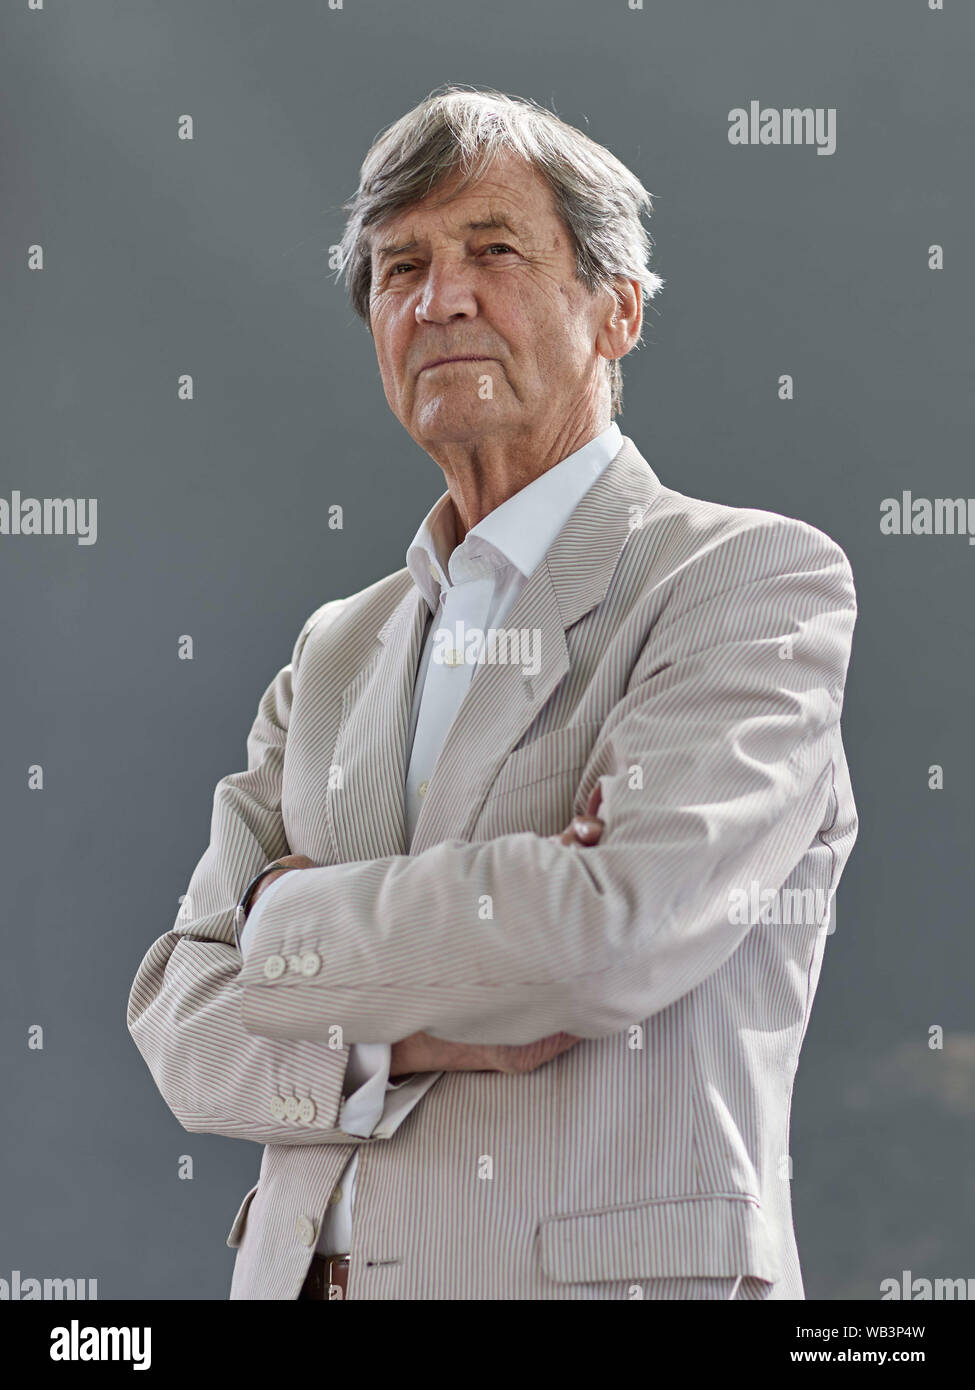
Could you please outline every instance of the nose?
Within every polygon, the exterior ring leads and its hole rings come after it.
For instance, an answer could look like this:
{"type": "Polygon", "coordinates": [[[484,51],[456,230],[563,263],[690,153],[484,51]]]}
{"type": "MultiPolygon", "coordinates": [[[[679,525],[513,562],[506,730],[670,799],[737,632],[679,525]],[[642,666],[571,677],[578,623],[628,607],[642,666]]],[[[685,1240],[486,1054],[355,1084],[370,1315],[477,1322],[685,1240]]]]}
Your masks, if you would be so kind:
{"type": "Polygon", "coordinates": [[[467,269],[463,264],[442,260],[432,262],[427,271],[420,296],[415,309],[415,319],[418,324],[431,323],[442,324],[454,319],[474,317],[477,312],[477,306],[467,269]]]}

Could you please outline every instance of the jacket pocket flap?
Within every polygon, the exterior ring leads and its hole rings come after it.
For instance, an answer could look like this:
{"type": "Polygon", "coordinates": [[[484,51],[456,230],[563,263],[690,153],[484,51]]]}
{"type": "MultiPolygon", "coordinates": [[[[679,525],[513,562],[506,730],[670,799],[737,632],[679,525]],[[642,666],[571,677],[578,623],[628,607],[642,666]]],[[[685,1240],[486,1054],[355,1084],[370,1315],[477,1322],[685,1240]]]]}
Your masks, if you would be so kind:
{"type": "Polygon", "coordinates": [[[226,1243],[228,1247],[235,1248],[239,1246],[242,1238],[250,1205],[259,1188],[259,1183],[254,1185],[244,1197],[239,1208],[228,1236],[226,1243]]]}
{"type": "Polygon", "coordinates": [[[554,730],[517,749],[508,755],[488,792],[487,799],[522,791],[547,778],[581,771],[589,759],[594,744],[602,728],[601,723],[585,722],[554,730]]]}
{"type": "Polygon", "coordinates": [[[760,1205],[753,1196],[708,1194],[664,1198],[543,1219],[538,1228],[542,1269],[552,1281],[568,1283],[676,1277],[723,1277],[752,1276],[774,1284],[780,1273],[760,1205]]]}

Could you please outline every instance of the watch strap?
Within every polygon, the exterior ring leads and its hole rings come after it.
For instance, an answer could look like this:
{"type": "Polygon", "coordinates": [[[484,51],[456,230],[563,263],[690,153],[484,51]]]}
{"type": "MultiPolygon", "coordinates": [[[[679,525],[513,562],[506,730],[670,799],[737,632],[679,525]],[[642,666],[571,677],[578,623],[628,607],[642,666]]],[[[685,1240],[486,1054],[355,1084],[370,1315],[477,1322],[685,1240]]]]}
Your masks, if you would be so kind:
{"type": "Polygon", "coordinates": [[[295,866],[283,864],[279,861],[274,861],[266,866],[256,874],[248,884],[234,910],[234,929],[235,943],[240,953],[240,932],[243,927],[252,904],[253,896],[256,889],[265,876],[273,872],[287,872],[295,866]]]}

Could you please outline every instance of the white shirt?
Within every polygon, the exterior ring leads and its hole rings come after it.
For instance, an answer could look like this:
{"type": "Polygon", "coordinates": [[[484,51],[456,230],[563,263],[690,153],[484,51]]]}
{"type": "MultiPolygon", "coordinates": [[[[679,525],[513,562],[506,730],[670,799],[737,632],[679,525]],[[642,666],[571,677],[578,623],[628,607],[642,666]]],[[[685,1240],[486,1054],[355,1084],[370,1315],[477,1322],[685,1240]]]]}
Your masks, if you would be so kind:
{"type": "MultiPolygon", "coordinates": [[[[422,804],[443,741],[478,668],[475,648],[464,641],[473,628],[485,633],[499,626],[581,499],[622,446],[621,430],[614,424],[511,497],[475,525],[457,546],[450,492],[444,493],[426,516],[407,551],[406,564],[431,613],[414,685],[404,805],[407,843],[411,843],[422,804]],[[453,664],[440,658],[447,650],[459,651],[462,657],[453,664]]],[[[346,1133],[370,1137],[387,1106],[386,1095],[404,1083],[389,1083],[390,1050],[389,1044],[352,1044],[347,1062],[339,1126],[346,1133]]],[[[322,1221],[316,1250],[324,1255],[349,1252],[358,1149],[344,1169],[322,1221]]],[[[248,933],[285,874],[263,890],[240,935],[241,952],[246,955],[248,933]]],[[[397,1114],[392,1100],[383,1126],[391,1133],[420,1098],[419,1094],[397,1114]]]]}

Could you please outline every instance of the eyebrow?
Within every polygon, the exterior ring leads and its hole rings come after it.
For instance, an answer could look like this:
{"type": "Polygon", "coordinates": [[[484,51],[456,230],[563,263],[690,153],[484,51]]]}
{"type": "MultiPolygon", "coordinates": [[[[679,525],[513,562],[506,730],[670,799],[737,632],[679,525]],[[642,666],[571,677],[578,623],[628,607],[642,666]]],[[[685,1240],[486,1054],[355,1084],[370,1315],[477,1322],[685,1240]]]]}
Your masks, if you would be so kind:
{"type": "MultiPolygon", "coordinates": [[[[495,230],[506,230],[513,235],[520,238],[524,235],[522,231],[509,222],[504,216],[495,215],[490,218],[470,221],[464,224],[463,230],[468,231],[495,230]]],[[[397,246],[387,246],[376,250],[376,257],[378,264],[391,257],[403,254],[416,248],[419,243],[414,239],[397,246]]]]}

